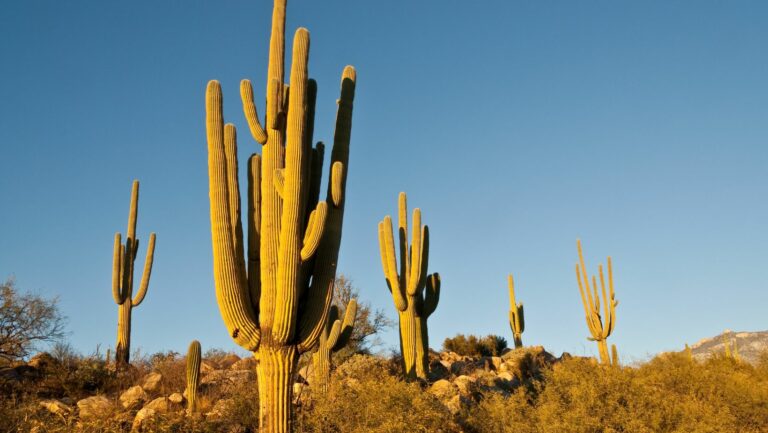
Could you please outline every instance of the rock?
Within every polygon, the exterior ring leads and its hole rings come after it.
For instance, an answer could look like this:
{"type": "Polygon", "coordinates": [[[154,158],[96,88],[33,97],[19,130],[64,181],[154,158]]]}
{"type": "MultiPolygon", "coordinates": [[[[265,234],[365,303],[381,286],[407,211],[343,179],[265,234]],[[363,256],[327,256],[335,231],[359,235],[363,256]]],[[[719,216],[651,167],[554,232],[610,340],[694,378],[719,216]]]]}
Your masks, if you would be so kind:
{"type": "Polygon", "coordinates": [[[77,404],[79,411],[79,417],[82,419],[93,419],[97,418],[102,419],[106,416],[110,415],[113,412],[114,408],[113,404],[105,396],[94,396],[78,401],[77,404]]]}
{"type": "Polygon", "coordinates": [[[310,396],[308,391],[309,387],[307,384],[297,382],[293,384],[293,396],[294,404],[300,404],[306,401],[310,396]]]}
{"type": "Polygon", "coordinates": [[[139,432],[145,430],[145,427],[149,427],[147,424],[154,420],[156,418],[157,412],[153,409],[144,407],[137,412],[132,424],[131,431],[134,432],[139,432]]]}
{"type": "Polygon", "coordinates": [[[502,358],[497,356],[493,356],[488,358],[489,361],[493,369],[493,370],[498,371],[499,369],[502,364],[502,358]]]}
{"type": "Polygon", "coordinates": [[[445,403],[444,404],[451,414],[455,415],[465,410],[475,403],[472,400],[462,395],[457,394],[445,403]]]}
{"type": "Polygon", "coordinates": [[[211,420],[220,420],[226,418],[234,405],[234,399],[221,399],[216,402],[213,407],[209,412],[205,414],[206,419],[211,420]]]}
{"type": "Polygon", "coordinates": [[[69,416],[73,412],[73,408],[58,400],[43,400],[39,402],[39,404],[53,414],[63,417],[69,416]]]}
{"type": "Polygon", "coordinates": [[[145,405],[143,409],[151,409],[158,413],[163,414],[168,412],[170,408],[170,403],[168,399],[164,397],[158,397],[145,405]]]}
{"type": "Polygon", "coordinates": [[[185,400],[184,396],[180,393],[177,392],[172,394],[168,397],[168,401],[173,404],[176,404],[181,405],[184,401],[185,400]]]}
{"type": "Polygon", "coordinates": [[[463,375],[456,378],[453,383],[457,388],[462,395],[469,396],[476,392],[477,388],[475,383],[477,379],[473,377],[465,375],[463,375]]]}
{"type": "Polygon", "coordinates": [[[428,379],[433,382],[441,379],[445,379],[450,376],[450,372],[448,368],[443,364],[443,361],[436,360],[431,362],[429,368],[428,379]]]}
{"type": "Polygon", "coordinates": [[[152,372],[145,377],[141,386],[145,391],[150,393],[158,391],[160,387],[163,377],[161,373],[157,372],[152,372]]]}
{"type": "Polygon", "coordinates": [[[246,357],[232,364],[229,368],[231,370],[253,370],[256,368],[257,362],[254,357],[246,357]]]}
{"type": "Polygon", "coordinates": [[[218,365],[220,369],[227,369],[231,368],[232,365],[240,361],[241,359],[238,355],[234,354],[227,354],[227,355],[222,358],[222,359],[218,361],[218,365]]]}
{"type": "Polygon", "coordinates": [[[141,386],[136,385],[130,388],[121,394],[119,398],[121,404],[125,409],[130,410],[135,409],[140,407],[142,403],[148,400],[148,396],[141,386]]]}
{"type": "Polygon", "coordinates": [[[453,397],[453,396],[458,395],[458,388],[454,384],[449,381],[445,379],[441,379],[432,384],[429,389],[428,392],[438,398],[441,402],[445,403],[453,397]]]}
{"type": "Polygon", "coordinates": [[[254,381],[256,376],[254,371],[248,370],[214,370],[203,376],[200,382],[201,389],[204,389],[208,387],[223,386],[254,381]]]}

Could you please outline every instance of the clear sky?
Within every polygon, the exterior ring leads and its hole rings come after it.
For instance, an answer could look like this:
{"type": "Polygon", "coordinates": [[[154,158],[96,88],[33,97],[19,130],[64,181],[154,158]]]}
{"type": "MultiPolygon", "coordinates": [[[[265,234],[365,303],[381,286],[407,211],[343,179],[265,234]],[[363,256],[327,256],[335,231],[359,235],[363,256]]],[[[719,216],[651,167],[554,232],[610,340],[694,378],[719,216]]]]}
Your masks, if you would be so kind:
{"type": "MultiPolygon", "coordinates": [[[[680,347],[725,330],[768,329],[768,8],[766,1],[642,1],[414,1],[290,0],[287,28],[308,27],[311,32],[310,74],[319,81],[316,138],[331,141],[340,72],[347,63],[358,69],[346,214],[339,271],[352,277],[364,300],[396,317],[380,266],[376,227],[383,215],[396,213],[398,191],[408,191],[410,205],[420,207],[431,232],[430,272],[440,271],[444,285],[438,309],[429,320],[432,348],[439,348],[444,338],[459,333],[511,335],[507,320],[506,273],[515,273],[518,297],[526,306],[525,344],[542,344],[554,353],[596,354],[587,332],[574,275],[577,237],[583,240],[590,272],[612,255],[619,306],[613,340],[627,361],[680,347]]],[[[0,19],[0,278],[15,275],[18,287],[59,298],[75,347],[85,353],[114,345],[117,310],[110,292],[113,235],[125,231],[131,180],[141,179],[138,233],[145,245],[150,231],[158,232],[155,265],[147,299],[134,312],[132,344],[146,352],[183,349],[195,337],[207,348],[235,349],[216,308],[213,286],[204,123],[204,89],[210,78],[223,82],[226,119],[240,127],[240,159],[260,148],[248,135],[237,92],[240,78],[251,78],[259,101],[264,99],[271,1],[134,1],[130,2],[5,0],[0,19]]],[[[388,346],[397,346],[395,331],[384,335],[388,346]]]]}

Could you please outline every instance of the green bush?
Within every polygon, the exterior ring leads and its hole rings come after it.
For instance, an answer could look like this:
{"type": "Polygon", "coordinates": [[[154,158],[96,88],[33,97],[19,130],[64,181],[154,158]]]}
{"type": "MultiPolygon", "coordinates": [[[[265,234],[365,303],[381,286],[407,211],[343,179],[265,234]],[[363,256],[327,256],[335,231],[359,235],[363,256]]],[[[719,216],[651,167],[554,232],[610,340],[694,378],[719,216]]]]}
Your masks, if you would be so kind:
{"type": "Polygon", "coordinates": [[[443,343],[443,349],[447,351],[451,351],[463,356],[470,356],[474,357],[487,356],[500,356],[503,351],[508,347],[506,341],[503,337],[495,335],[489,335],[485,337],[479,337],[472,335],[466,336],[462,334],[458,334],[452,338],[446,338],[443,343]]]}

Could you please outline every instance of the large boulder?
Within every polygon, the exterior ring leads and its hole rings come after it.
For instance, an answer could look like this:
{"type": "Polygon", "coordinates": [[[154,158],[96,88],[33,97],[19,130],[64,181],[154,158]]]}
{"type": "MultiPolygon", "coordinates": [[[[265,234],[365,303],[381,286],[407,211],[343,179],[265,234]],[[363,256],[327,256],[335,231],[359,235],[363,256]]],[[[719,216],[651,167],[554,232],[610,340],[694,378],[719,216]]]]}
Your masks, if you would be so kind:
{"type": "Polygon", "coordinates": [[[132,424],[131,431],[134,432],[151,431],[151,428],[148,424],[155,420],[157,413],[154,409],[145,407],[141,409],[137,412],[135,416],[132,424]]]}
{"type": "Polygon", "coordinates": [[[79,417],[84,420],[89,419],[102,419],[106,416],[109,416],[114,410],[114,406],[110,400],[103,396],[93,396],[81,400],[76,403],[79,411],[79,417]]]}
{"type": "Polygon", "coordinates": [[[139,408],[145,402],[149,399],[148,395],[141,386],[136,385],[130,388],[121,394],[119,398],[121,404],[126,410],[130,410],[139,408]]]}
{"type": "Polygon", "coordinates": [[[181,393],[175,392],[176,393],[172,393],[168,398],[168,401],[173,404],[180,405],[184,402],[185,398],[181,393]]]}
{"type": "Polygon", "coordinates": [[[163,380],[162,374],[158,372],[152,372],[145,377],[143,381],[141,386],[146,392],[151,393],[156,392],[159,390],[163,380]]]}
{"type": "Polygon", "coordinates": [[[158,397],[145,405],[142,409],[151,409],[158,413],[163,414],[169,412],[171,405],[168,399],[164,397],[158,397]]]}

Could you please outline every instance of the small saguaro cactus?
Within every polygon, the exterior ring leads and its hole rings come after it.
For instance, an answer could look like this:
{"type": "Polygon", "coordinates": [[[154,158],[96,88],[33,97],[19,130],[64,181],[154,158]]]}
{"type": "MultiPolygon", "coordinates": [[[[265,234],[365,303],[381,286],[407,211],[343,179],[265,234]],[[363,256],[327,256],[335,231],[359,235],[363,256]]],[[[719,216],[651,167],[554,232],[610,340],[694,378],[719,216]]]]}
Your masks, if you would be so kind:
{"type": "Polygon", "coordinates": [[[356,74],[354,67],[346,66],[342,73],[326,200],[319,200],[324,146],[320,143],[312,149],[317,84],[308,76],[309,31],[300,27],[294,35],[289,85],[285,83],[285,26],[286,0],[274,0],[267,75],[266,114],[263,123],[257,114],[251,82],[243,79],[240,89],[244,112],[253,138],[261,145],[261,154],[252,154],[247,164],[247,221],[242,223],[235,125],[224,123],[221,86],[217,80],[209,81],[206,92],[206,127],[208,147],[209,191],[215,289],[220,313],[231,339],[258,358],[259,421],[261,433],[291,433],[291,405],[294,379],[299,356],[314,347],[324,327],[331,302],[341,240],[356,74]]]}
{"type": "Polygon", "coordinates": [[[510,325],[513,335],[515,348],[520,348],[523,346],[521,337],[525,327],[524,314],[524,308],[522,303],[516,303],[513,275],[508,274],[509,299],[510,303],[509,320],[510,325]]]}
{"type": "Polygon", "coordinates": [[[398,226],[400,259],[399,274],[394,243],[392,220],[390,216],[386,216],[378,225],[381,258],[385,278],[399,316],[400,341],[404,373],[407,378],[411,379],[415,378],[426,379],[429,367],[428,360],[428,336],[427,319],[435,310],[439,301],[440,287],[440,277],[438,273],[427,275],[429,248],[429,231],[427,226],[421,224],[421,211],[417,207],[413,212],[413,232],[410,245],[408,244],[407,199],[405,192],[401,192],[399,196],[398,226]]]}
{"type": "Polygon", "coordinates": [[[201,346],[198,340],[193,340],[189,346],[186,358],[186,377],[187,385],[186,389],[187,407],[187,414],[194,414],[197,410],[197,394],[200,378],[201,354],[201,346]]]}
{"type": "Polygon", "coordinates": [[[603,315],[601,315],[601,306],[596,277],[593,276],[591,286],[586,269],[580,240],[577,240],[577,245],[579,261],[576,265],[576,274],[587,323],[591,336],[587,339],[597,342],[601,364],[609,365],[611,361],[606,340],[611,334],[615,325],[615,309],[619,302],[615,300],[611,257],[607,258],[608,284],[607,288],[602,265],[599,266],[599,275],[603,301],[603,315]]]}
{"type": "Polygon", "coordinates": [[[334,305],[330,307],[327,321],[318,341],[317,350],[313,353],[312,358],[313,376],[314,380],[312,385],[323,394],[327,392],[330,375],[331,359],[331,353],[338,351],[346,346],[353,332],[357,311],[357,303],[355,299],[351,299],[348,304],[344,313],[343,322],[339,320],[340,316],[338,307],[334,305]]]}
{"type": "Polygon", "coordinates": [[[138,292],[134,298],[133,293],[133,283],[134,265],[137,255],[139,244],[136,234],[137,213],[139,192],[139,181],[134,179],[132,187],[129,215],[125,244],[121,244],[121,233],[116,233],[114,238],[112,284],[112,292],[114,300],[118,306],[118,320],[117,341],[115,349],[115,366],[122,367],[129,363],[130,347],[131,315],[133,308],[141,304],[146,295],[152,269],[156,237],[155,233],[151,233],[147,250],[143,273],[138,292]]]}
{"type": "Polygon", "coordinates": [[[693,353],[691,348],[686,342],[685,347],[685,352],[688,360],[692,362],[694,361],[693,353]]]}
{"type": "Polygon", "coordinates": [[[611,365],[616,366],[616,367],[620,366],[618,352],[615,344],[611,344],[611,365]]]}

